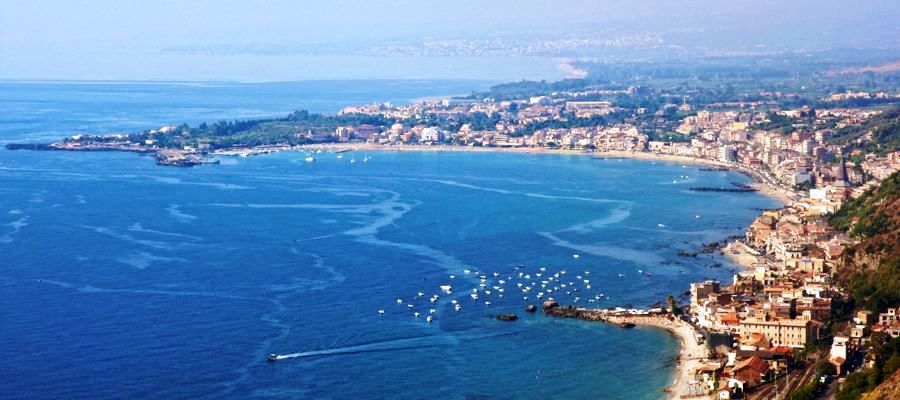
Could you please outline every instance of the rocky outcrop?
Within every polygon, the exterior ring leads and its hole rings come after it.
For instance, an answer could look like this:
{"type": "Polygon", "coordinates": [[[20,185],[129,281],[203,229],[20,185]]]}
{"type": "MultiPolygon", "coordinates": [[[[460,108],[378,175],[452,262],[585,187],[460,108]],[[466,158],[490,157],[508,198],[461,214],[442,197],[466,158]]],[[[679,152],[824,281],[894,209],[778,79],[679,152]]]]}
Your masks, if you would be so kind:
{"type": "Polygon", "coordinates": [[[557,301],[553,300],[548,300],[543,303],[543,309],[544,311],[548,311],[552,309],[557,308],[559,307],[559,303],[557,301]]]}

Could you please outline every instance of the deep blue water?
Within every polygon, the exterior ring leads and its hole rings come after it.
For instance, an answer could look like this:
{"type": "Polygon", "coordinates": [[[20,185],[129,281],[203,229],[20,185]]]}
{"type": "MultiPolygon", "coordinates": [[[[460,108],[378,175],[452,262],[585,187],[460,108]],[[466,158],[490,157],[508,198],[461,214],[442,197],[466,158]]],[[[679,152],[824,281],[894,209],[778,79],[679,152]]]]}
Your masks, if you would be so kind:
{"type": "MultiPolygon", "coordinates": [[[[690,192],[692,185],[724,185],[747,178],[733,173],[699,171],[697,167],[629,160],[597,160],[580,156],[461,153],[370,153],[371,162],[350,164],[351,155],[318,154],[316,164],[305,163],[302,152],[223,160],[222,164],[186,169],[156,167],[151,158],[116,153],[0,152],[0,398],[485,398],[659,398],[671,377],[676,341],[664,332],[647,328],[630,330],[523,313],[524,304],[533,303],[541,281],[563,269],[566,287],[545,296],[589,306],[646,306],[703,278],[728,278],[732,265],[719,259],[677,257],[676,251],[741,232],[761,207],[775,206],[772,200],[753,194],[690,192]],[[481,281],[466,269],[486,274],[488,295],[481,288],[478,303],[467,296],[481,281]],[[517,312],[521,320],[503,323],[490,317],[501,312],[517,312]],[[268,363],[267,353],[307,355],[268,363]],[[440,291],[443,284],[452,285],[452,296],[440,291]],[[517,283],[535,287],[524,295],[517,283]],[[433,307],[434,322],[424,321],[433,307]],[[602,293],[601,302],[586,302],[602,293]]],[[[301,84],[232,90],[243,94],[228,96],[198,85],[160,90],[159,85],[42,85],[0,84],[0,141],[31,140],[74,132],[127,130],[234,115],[272,115],[296,108],[331,111],[345,104],[337,82],[334,90],[304,91],[301,84]]],[[[393,88],[367,82],[371,92],[358,94],[352,99],[396,101],[468,90],[463,83],[432,82],[433,88],[395,81],[393,88]]]]}

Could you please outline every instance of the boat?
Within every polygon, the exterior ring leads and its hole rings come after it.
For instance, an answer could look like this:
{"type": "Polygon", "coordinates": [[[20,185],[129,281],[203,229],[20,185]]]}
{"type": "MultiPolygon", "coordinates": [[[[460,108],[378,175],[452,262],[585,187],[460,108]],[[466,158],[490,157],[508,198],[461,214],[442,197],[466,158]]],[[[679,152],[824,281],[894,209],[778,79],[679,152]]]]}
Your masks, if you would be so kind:
{"type": "Polygon", "coordinates": [[[271,362],[276,361],[277,361],[279,356],[277,354],[273,353],[267,357],[267,361],[271,362]]]}
{"type": "Polygon", "coordinates": [[[305,159],[306,162],[315,162],[315,158],[311,156],[307,157],[305,159]]]}
{"type": "Polygon", "coordinates": [[[344,156],[342,154],[338,154],[336,158],[339,159],[340,159],[344,156]]]}
{"type": "Polygon", "coordinates": [[[443,291],[449,294],[450,292],[451,294],[451,289],[452,289],[451,285],[441,285],[440,288],[443,291]]]}
{"type": "Polygon", "coordinates": [[[351,157],[350,163],[353,164],[351,163],[356,163],[356,162],[355,158],[351,157]]]}

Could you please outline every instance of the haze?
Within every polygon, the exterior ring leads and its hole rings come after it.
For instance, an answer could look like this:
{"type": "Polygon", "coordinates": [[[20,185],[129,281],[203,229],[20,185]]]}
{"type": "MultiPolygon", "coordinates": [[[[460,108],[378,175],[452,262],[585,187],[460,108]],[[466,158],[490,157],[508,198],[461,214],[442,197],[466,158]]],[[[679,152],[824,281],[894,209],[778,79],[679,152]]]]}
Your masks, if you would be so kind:
{"type": "Polygon", "coordinates": [[[573,74],[561,60],[573,57],[606,58],[648,57],[677,55],[815,50],[833,48],[897,48],[900,35],[896,16],[900,14],[900,1],[872,1],[860,8],[853,2],[821,1],[780,2],[720,1],[646,1],[636,5],[621,2],[555,1],[339,1],[319,2],[268,1],[35,1],[7,0],[0,4],[0,79],[85,80],[281,80],[387,78],[523,79],[553,79],[573,74]]]}

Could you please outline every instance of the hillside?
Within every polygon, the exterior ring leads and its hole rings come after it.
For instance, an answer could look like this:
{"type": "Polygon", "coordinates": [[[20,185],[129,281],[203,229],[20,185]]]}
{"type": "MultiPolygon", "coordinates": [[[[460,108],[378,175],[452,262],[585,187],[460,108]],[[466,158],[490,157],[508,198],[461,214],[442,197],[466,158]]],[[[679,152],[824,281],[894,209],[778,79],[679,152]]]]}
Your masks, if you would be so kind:
{"type": "Polygon", "coordinates": [[[872,153],[882,155],[896,151],[900,151],[900,108],[895,107],[889,109],[859,125],[845,127],[837,131],[832,139],[832,143],[847,145],[865,150],[872,153]],[[871,138],[866,138],[866,134],[871,134],[871,138]]]}
{"type": "Polygon", "coordinates": [[[862,398],[862,400],[883,400],[900,399],[900,370],[893,372],[890,378],[887,379],[883,382],[874,390],[866,394],[862,398]]]}
{"type": "Polygon", "coordinates": [[[896,246],[900,241],[900,173],[894,173],[882,182],[880,186],[855,199],[849,201],[836,213],[830,219],[830,223],[837,229],[848,231],[853,236],[861,241],[845,250],[842,264],[838,271],[839,279],[843,285],[849,289],[851,298],[857,307],[875,311],[900,304],[900,246],[896,246]]]}

